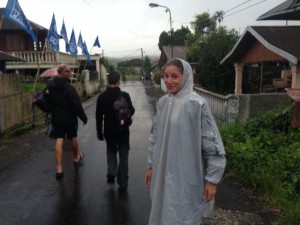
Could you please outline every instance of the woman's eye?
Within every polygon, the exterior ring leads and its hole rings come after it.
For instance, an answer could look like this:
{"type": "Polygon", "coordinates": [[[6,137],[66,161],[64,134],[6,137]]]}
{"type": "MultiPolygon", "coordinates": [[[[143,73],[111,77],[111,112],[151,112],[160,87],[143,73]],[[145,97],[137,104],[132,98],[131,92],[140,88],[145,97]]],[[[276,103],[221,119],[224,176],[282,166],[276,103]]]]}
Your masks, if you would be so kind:
{"type": "Polygon", "coordinates": [[[164,77],[165,79],[169,79],[169,78],[173,79],[177,79],[178,77],[178,75],[177,74],[173,74],[167,75],[169,74],[165,74],[164,77]]]}

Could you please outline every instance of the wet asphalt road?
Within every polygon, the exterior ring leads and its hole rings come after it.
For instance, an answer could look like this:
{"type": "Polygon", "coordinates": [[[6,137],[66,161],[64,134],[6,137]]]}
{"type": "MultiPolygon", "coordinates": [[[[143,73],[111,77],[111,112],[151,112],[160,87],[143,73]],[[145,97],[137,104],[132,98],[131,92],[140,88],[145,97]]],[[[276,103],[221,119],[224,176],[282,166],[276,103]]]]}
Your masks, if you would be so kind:
{"type": "Polygon", "coordinates": [[[133,104],[136,110],[131,128],[131,149],[129,155],[129,186],[127,192],[119,192],[118,185],[110,186],[106,183],[106,143],[98,141],[95,126],[95,103],[96,97],[92,98],[85,110],[89,119],[87,125],[80,126],[78,134],[79,138],[79,149],[86,154],[81,165],[77,166],[74,165],[71,151],[67,142],[63,157],[64,175],[63,180],[55,180],[54,141],[45,136],[38,142],[19,160],[12,163],[0,172],[0,225],[143,225],[147,224],[150,208],[150,199],[148,191],[144,185],[144,175],[146,168],[147,147],[153,113],[150,97],[146,95],[144,85],[138,81],[128,81],[121,85],[122,90],[127,91],[131,96],[133,104]]]}

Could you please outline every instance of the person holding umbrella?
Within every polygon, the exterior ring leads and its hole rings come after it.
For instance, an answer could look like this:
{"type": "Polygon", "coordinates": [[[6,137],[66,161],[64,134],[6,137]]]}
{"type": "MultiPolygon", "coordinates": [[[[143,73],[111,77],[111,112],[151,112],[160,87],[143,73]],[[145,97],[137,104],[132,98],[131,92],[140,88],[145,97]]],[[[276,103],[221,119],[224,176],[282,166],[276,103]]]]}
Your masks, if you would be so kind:
{"type": "Polygon", "coordinates": [[[48,82],[48,90],[47,101],[50,103],[52,111],[51,114],[51,121],[50,138],[56,139],[55,148],[56,172],[56,178],[60,178],[64,176],[62,163],[63,147],[64,139],[67,138],[71,141],[71,145],[74,159],[74,163],[77,164],[84,158],[84,153],[78,151],[78,144],[77,135],[78,125],[78,121],[77,117],[79,117],[83,124],[86,124],[88,120],[81,103],[79,96],[76,91],[74,87],[70,83],[70,79],[73,74],[71,67],[67,64],[60,64],[57,68],[58,76],[48,82]]]}

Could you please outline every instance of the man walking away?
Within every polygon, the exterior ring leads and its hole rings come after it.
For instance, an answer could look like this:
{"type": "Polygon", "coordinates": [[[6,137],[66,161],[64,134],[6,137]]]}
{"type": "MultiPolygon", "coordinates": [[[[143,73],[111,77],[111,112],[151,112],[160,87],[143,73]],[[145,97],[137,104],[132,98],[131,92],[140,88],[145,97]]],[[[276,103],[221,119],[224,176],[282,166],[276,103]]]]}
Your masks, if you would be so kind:
{"type": "Polygon", "coordinates": [[[114,103],[121,95],[126,99],[131,116],[134,114],[135,110],[132,104],[131,99],[128,93],[121,91],[120,86],[120,74],[114,71],[109,73],[107,78],[108,82],[108,86],[106,90],[97,98],[96,115],[97,133],[99,141],[105,139],[107,146],[107,184],[115,184],[115,177],[117,177],[117,181],[120,190],[127,190],[128,182],[128,156],[130,147],[129,142],[129,138],[130,134],[129,130],[129,126],[121,126],[117,113],[114,107],[114,103]],[[118,162],[117,153],[119,153],[119,164],[118,162]],[[103,120],[104,122],[104,136],[103,133],[103,120]]]}
{"type": "Polygon", "coordinates": [[[63,177],[62,155],[63,155],[63,143],[66,136],[71,142],[72,152],[73,150],[74,163],[77,164],[83,159],[84,155],[83,152],[79,153],[78,148],[77,132],[78,128],[78,121],[77,117],[79,117],[83,124],[86,124],[88,119],[84,111],[79,97],[74,87],[70,83],[70,78],[72,77],[73,73],[70,66],[66,64],[60,64],[57,69],[58,73],[58,76],[48,82],[48,89],[49,93],[47,96],[52,109],[51,118],[51,122],[50,137],[56,139],[55,149],[56,171],[56,178],[60,178],[63,177]]]}

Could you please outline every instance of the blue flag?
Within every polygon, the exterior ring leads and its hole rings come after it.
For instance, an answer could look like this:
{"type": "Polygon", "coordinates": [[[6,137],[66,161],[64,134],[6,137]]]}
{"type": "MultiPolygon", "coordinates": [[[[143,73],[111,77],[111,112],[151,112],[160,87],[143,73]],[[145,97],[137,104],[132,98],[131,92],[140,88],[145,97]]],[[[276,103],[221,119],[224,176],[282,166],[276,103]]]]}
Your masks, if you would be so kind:
{"type": "Polygon", "coordinates": [[[80,32],[77,44],[78,48],[79,46],[83,51],[84,45],[82,38],[81,32],[80,32]]]}
{"type": "Polygon", "coordinates": [[[61,30],[61,35],[64,40],[66,44],[66,52],[69,52],[69,43],[66,29],[65,24],[63,19],[63,22],[61,30]]]}
{"type": "Polygon", "coordinates": [[[51,46],[54,50],[59,51],[59,39],[57,31],[56,23],[55,19],[55,15],[53,13],[53,15],[50,27],[48,34],[48,40],[51,46]]]}
{"type": "Polygon", "coordinates": [[[72,29],[72,31],[69,44],[69,52],[70,52],[72,56],[77,56],[78,51],[77,50],[76,37],[75,39],[74,29],[72,29]]]}
{"type": "Polygon", "coordinates": [[[90,53],[89,55],[88,49],[85,41],[83,44],[82,53],[85,57],[88,63],[88,64],[92,64],[90,60],[90,53]]]}
{"type": "Polygon", "coordinates": [[[101,47],[100,44],[98,37],[99,36],[97,36],[93,46],[96,46],[100,48],[101,47]]]}
{"type": "Polygon", "coordinates": [[[33,31],[30,23],[27,19],[20,6],[19,2],[16,0],[8,0],[7,6],[6,6],[4,14],[4,17],[8,19],[12,22],[13,22],[20,27],[30,35],[33,41],[36,41],[36,37],[33,31]]]}

